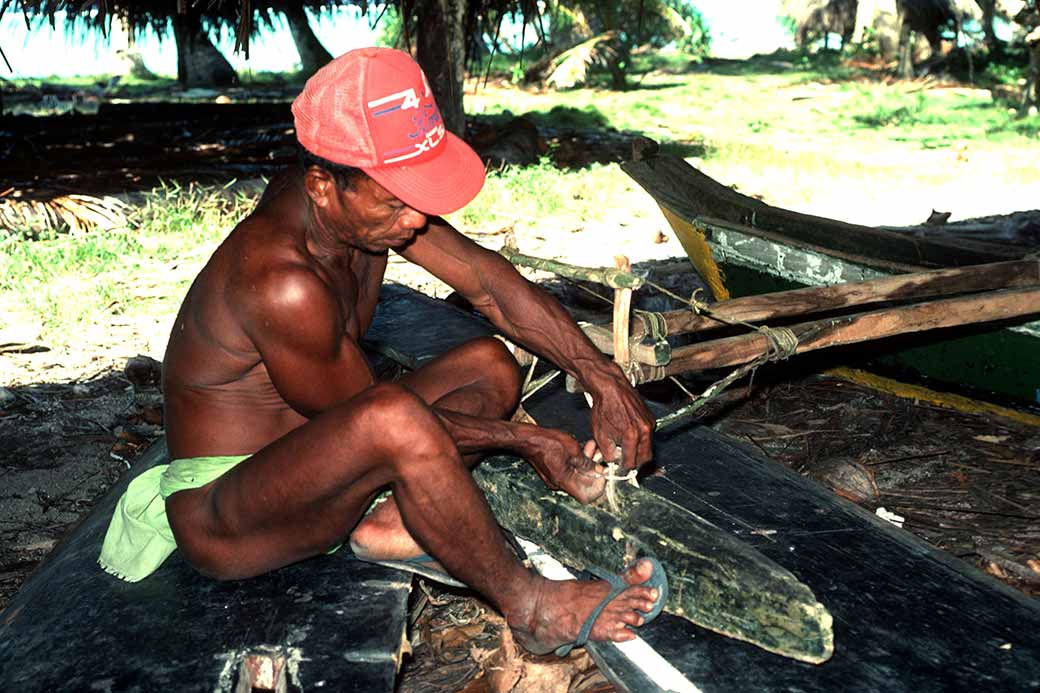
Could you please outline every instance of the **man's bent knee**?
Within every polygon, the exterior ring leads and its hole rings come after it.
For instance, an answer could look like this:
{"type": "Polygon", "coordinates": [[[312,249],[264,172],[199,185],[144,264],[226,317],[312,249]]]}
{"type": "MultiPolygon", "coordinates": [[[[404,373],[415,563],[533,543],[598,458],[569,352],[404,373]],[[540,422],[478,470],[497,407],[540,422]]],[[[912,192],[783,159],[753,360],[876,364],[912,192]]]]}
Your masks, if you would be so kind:
{"type": "Polygon", "coordinates": [[[354,420],[354,425],[363,427],[364,431],[354,431],[367,437],[392,467],[409,459],[451,456],[458,455],[453,441],[436,414],[423,399],[404,386],[393,383],[381,383],[367,390],[363,396],[350,401],[346,406],[354,420]]]}
{"type": "Polygon", "coordinates": [[[473,350],[472,355],[491,391],[495,394],[496,401],[501,417],[507,416],[514,411],[519,402],[522,379],[520,368],[516,360],[501,340],[493,337],[482,337],[469,342],[466,346],[473,350]]]}

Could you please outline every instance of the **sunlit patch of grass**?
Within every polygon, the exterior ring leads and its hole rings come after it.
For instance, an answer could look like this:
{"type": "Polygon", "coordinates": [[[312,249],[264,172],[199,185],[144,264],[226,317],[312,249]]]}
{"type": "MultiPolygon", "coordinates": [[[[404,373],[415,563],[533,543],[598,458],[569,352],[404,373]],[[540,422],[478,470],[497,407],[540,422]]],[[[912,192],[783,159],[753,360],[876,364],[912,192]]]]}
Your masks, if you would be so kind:
{"type": "Polygon", "coordinates": [[[939,148],[970,141],[985,141],[999,143],[1017,140],[1022,137],[1035,138],[1040,130],[1038,117],[1020,118],[1017,113],[983,96],[945,95],[941,92],[911,94],[887,93],[874,90],[862,94],[852,105],[860,111],[851,114],[851,121],[859,128],[885,130],[890,141],[915,143],[926,149],[939,148]]]}
{"type": "Polygon", "coordinates": [[[175,310],[191,277],[171,276],[156,267],[173,261],[199,262],[255,204],[252,196],[228,193],[219,189],[167,184],[144,196],[144,202],[131,213],[128,228],[100,230],[73,235],[64,234],[32,242],[13,235],[0,241],[0,302],[36,315],[50,343],[58,345],[74,344],[78,329],[87,324],[103,324],[114,316],[155,309],[155,301],[140,301],[133,288],[146,274],[148,281],[162,286],[150,290],[150,298],[157,295],[166,310],[175,310]]]}
{"type": "Polygon", "coordinates": [[[578,229],[589,223],[599,222],[611,214],[623,189],[633,184],[615,165],[592,164],[578,171],[562,171],[556,168],[549,159],[543,158],[537,165],[522,167],[511,166],[498,171],[489,172],[484,188],[473,202],[449,218],[462,230],[486,232],[509,228],[516,230],[536,229],[550,222],[554,229],[578,229]]]}

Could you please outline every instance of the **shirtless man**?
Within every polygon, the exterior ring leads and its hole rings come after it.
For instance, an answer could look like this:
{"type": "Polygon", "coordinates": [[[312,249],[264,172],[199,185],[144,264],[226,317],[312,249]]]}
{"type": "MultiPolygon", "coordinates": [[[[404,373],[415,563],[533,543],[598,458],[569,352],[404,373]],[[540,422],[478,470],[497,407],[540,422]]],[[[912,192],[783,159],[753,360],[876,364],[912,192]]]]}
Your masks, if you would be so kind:
{"type": "MultiPolygon", "coordinates": [[[[127,493],[106,538],[101,565],[130,580],[155,569],[121,557],[120,542],[131,522],[119,518],[162,514],[168,553],[175,546],[198,571],[218,579],[245,579],[327,551],[350,537],[354,551],[363,558],[406,558],[428,552],[451,574],[486,596],[503,613],[522,645],[538,653],[575,640],[583,623],[611,590],[607,582],[551,582],[526,570],[510,550],[468,468],[484,450],[509,450],[527,459],[547,483],[587,502],[601,493],[604,481],[589,459],[597,445],[609,459],[619,446],[625,469],[648,461],[653,418],[618,367],[600,354],[555,301],[521,277],[505,259],[474,244],[436,216],[464,206],[483,186],[483,165],[468,146],[445,130],[421,70],[406,54],[386,49],[360,49],[341,56],[314,76],[293,105],[303,164],[273,179],[255,211],[228,236],[194,282],[177,316],[163,366],[167,439],[173,463],[127,493]],[[458,291],[510,338],[529,346],[577,377],[594,397],[592,420],[595,439],[583,447],[566,432],[507,421],[518,404],[518,366],[501,342],[488,337],[471,341],[391,383],[377,383],[358,344],[372,320],[390,250],[425,268],[458,291]],[[144,511],[129,510],[134,494],[166,502],[144,511]],[[393,497],[365,519],[365,511],[385,487],[393,497]]],[[[627,641],[660,595],[645,585],[653,566],[640,560],[622,575],[628,586],[594,620],[593,640],[627,641]]]]}

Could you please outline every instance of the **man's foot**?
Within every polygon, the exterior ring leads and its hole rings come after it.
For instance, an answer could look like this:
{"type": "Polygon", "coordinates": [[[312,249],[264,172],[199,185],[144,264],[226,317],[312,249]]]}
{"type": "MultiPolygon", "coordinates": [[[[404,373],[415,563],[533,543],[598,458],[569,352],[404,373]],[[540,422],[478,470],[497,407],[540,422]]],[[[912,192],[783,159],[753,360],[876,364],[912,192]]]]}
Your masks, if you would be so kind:
{"type": "Polygon", "coordinates": [[[606,486],[606,480],[603,467],[587,457],[581,456],[568,460],[554,475],[553,480],[556,486],[581,503],[586,504],[593,502],[604,494],[606,486]]]}
{"type": "MultiPolygon", "coordinates": [[[[541,580],[537,589],[525,606],[506,616],[516,639],[524,648],[535,654],[545,654],[577,642],[588,618],[614,590],[608,581],[583,582],[541,580]]],[[[637,635],[630,629],[643,625],[646,617],[664,597],[662,591],[644,585],[654,574],[654,563],[645,559],[637,562],[619,576],[628,587],[605,605],[592,625],[588,640],[622,642],[634,639],[637,635]]]]}
{"type": "Polygon", "coordinates": [[[353,552],[360,558],[372,560],[409,560],[423,555],[427,552],[418,544],[405,528],[394,498],[391,496],[384,501],[359,523],[351,534],[350,542],[353,552]]]}

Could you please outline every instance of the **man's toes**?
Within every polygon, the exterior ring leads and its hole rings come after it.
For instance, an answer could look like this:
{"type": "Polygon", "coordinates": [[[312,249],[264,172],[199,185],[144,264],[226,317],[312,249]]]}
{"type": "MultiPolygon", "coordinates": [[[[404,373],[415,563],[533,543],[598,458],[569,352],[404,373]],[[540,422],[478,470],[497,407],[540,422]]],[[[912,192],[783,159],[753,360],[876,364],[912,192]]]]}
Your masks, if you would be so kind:
{"type": "Polygon", "coordinates": [[[635,563],[626,570],[623,576],[627,583],[634,586],[639,585],[647,581],[653,575],[653,565],[649,560],[642,559],[635,563]]]}
{"type": "Polygon", "coordinates": [[[614,636],[611,639],[615,642],[624,642],[633,640],[638,636],[625,625],[621,625],[615,632],[614,636]]]}

